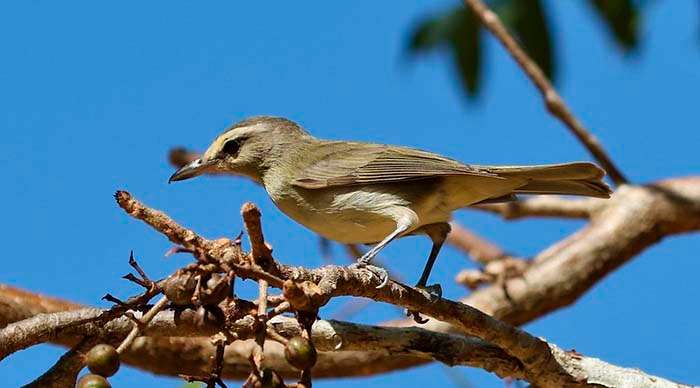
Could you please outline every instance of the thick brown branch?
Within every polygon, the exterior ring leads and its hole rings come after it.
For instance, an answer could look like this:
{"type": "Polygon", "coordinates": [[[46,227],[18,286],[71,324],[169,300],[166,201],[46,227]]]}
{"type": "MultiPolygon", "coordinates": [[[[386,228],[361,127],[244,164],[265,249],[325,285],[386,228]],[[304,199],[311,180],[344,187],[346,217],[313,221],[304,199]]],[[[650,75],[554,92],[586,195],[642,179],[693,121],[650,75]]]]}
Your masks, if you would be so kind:
{"type": "MultiPolygon", "coordinates": [[[[478,340],[448,334],[434,333],[418,328],[387,328],[335,321],[318,320],[313,326],[312,337],[316,346],[323,351],[337,351],[342,349],[346,355],[354,351],[363,351],[410,355],[424,360],[433,359],[452,365],[466,365],[480,367],[506,377],[522,378],[522,367],[518,361],[497,347],[478,340]]],[[[100,315],[104,310],[87,308],[78,310],[39,315],[12,324],[0,332],[0,339],[5,346],[2,350],[13,351],[50,340],[62,343],[73,341],[78,334],[84,334],[105,339],[125,337],[132,329],[132,321],[125,317],[119,318],[100,328],[93,324],[72,325],[100,315]],[[68,329],[47,334],[47,327],[56,322],[61,322],[63,327],[70,326],[68,329]],[[17,329],[24,333],[23,341],[13,341],[17,329]]],[[[144,327],[144,334],[156,337],[201,336],[217,332],[218,327],[200,327],[192,314],[176,314],[171,311],[162,311],[155,315],[148,327],[144,327]]],[[[302,329],[295,319],[279,316],[275,316],[269,323],[276,331],[288,338],[301,335],[302,329]]],[[[204,357],[202,365],[194,364],[178,371],[183,362],[169,364],[161,363],[155,371],[175,375],[179,373],[192,374],[203,374],[194,367],[208,368],[208,357],[204,357]]],[[[237,321],[234,329],[242,339],[253,333],[258,324],[252,315],[237,321]]],[[[297,373],[287,365],[280,353],[267,351],[272,356],[265,356],[265,364],[288,374],[297,373]]],[[[164,342],[156,338],[141,338],[134,340],[134,344],[124,354],[133,364],[143,352],[143,342],[164,342]]],[[[331,376],[335,371],[331,367],[330,354],[322,355],[319,374],[331,376]]],[[[251,349],[251,344],[244,342],[235,342],[236,351],[245,354],[244,349],[250,349],[246,356],[238,358],[234,364],[248,364],[247,357],[251,349]]],[[[168,357],[167,353],[174,353],[179,357],[183,352],[175,352],[176,347],[162,350],[161,357],[168,357]]],[[[192,340],[207,348],[208,339],[198,338],[192,340]]],[[[226,373],[232,368],[224,367],[224,376],[241,377],[237,374],[226,373]]],[[[137,361],[135,366],[148,368],[150,363],[137,361]]],[[[266,342],[265,347],[281,350],[272,342],[266,342]]],[[[188,361],[196,357],[197,352],[187,354],[188,361]]]]}
{"type": "Polygon", "coordinates": [[[4,327],[10,323],[19,321],[38,314],[42,313],[71,310],[83,308],[83,306],[69,301],[34,293],[7,285],[0,284],[0,327],[4,327]]]}
{"type": "Polygon", "coordinates": [[[379,280],[368,272],[344,267],[328,266],[317,270],[309,271],[299,267],[295,268],[280,266],[282,272],[289,278],[297,281],[306,280],[316,281],[327,298],[345,295],[360,296],[404,307],[410,311],[418,311],[450,324],[461,333],[477,337],[498,346],[519,360],[524,366],[524,371],[528,381],[544,386],[564,386],[576,384],[576,378],[565,372],[552,356],[547,343],[517,328],[493,318],[469,306],[444,299],[435,300],[426,292],[392,281],[385,287],[378,289],[379,280]]]}
{"type": "MultiPolygon", "coordinates": [[[[8,325],[0,330],[0,360],[15,352],[37,344],[46,342],[71,343],[76,343],[78,338],[86,336],[102,337],[109,336],[119,339],[126,337],[131,331],[133,327],[133,321],[125,316],[117,318],[103,325],[93,323],[105,310],[90,308],[52,313],[42,313],[8,325]]],[[[144,335],[179,336],[197,336],[214,334],[221,328],[213,322],[200,322],[194,310],[186,310],[181,312],[165,311],[156,314],[148,326],[142,329],[144,335]]],[[[243,333],[252,324],[253,318],[247,317],[236,321],[234,329],[243,333]]],[[[141,312],[132,312],[137,319],[142,317],[141,312]]]]}
{"type": "Polygon", "coordinates": [[[494,12],[481,0],[463,0],[466,5],[471,8],[487,29],[491,31],[496,38],[506,49],[542,94],[547,108],[551,113],[566,125],[577,138],[597,160],[608,173],[613,181],[619,185],[629,182],[625,177],[605,151],[602,145],[583,125],[573,114],[539,67],[518,44],[494,12]]]}
{"type": "Polygon", "coordinates": [[[521,277],[510,279],[502,286],[491,286],[476,291],[462,301],[499,319],[515,324],[522,324],[572,303],[608,274],[667,236],[700,230],[700,177],[675,179],[648,186],[621,186],[603,208],[594,214],[590,223],[577,232],[538,254],[521,277]]]}
{"type": "MultiPolygon", "coordinates": [[[[389,354],[395,366],[409,367],[422,360],[434,359],[450,365],[462,365],[479,367],[493,372],[503,377],[524,378],[522,363],[497,347],[476,339],[432,332],[419,328],[391,328],[363,325],[344,322],[319,320],[315,323],[312,330],[312,336],[315,344],[322,352],[314,372],[316,377],[335,377],[376,373],[377,368],[388,367],[384,360],[389,354]],[[358,357],[369,358],[382,363],[358,363],[358,357]]],[[[210,360],[215,348],[207,338],[192,338],[162,337],[173,335],[193,335],[191,324],[186,316],[183,320],[165,310],[155,317],[146,333],[157,337],[139,337],[124,355],[126,363],[158,373],[173,375],[183,373],[195,375],[208,372],[210,360]],[[182,362],[181,355],[187,353],[187,362],[182,362]]],[[[555,346],[548,345],[556,361],[572,376],[587,376],[589,383],[599,383],[608,386],[625,386],[643,383],[650,387],[684,387],[659,378],[648,376],[637,370],[616,367],[598,360],[563,351],[555,346]]],[[[249,373],[248,358],[254,344],[251,339],[228,346],[224,356],[223,375],[228,378],[242,378],[249,373]]],[[[280,344],[273,342],[266,343],[265,365],[291,377],[296,372],[287,365],[280,344]]],[[[287,337],[300,335],[302,329],[294,319],[278,316],[269,322],[276,331],[287,337]]],[[[126,335],[131,330],[131,321],[127,319],[118,319],[105,326],[100,333],[105,338],[115,338],[126,335]]],[[[59,312],[49,321],[73,319],[77,323],[89,316],[97,316],[101,310],[85,309],[72,312],[59,312]]],[[[238,329],[243,333],[251,333],[256,321],[250,316],[238,321],[238,329]]],[[[93,332],[94,328],[85,326],[76,331],[93,332]]],[[[79,360],[73,357],[73,370],[77,367],[79,360]]],[[[205,334],[210,330],[205,329],[200,333],[205,334]]],[[[37,326],[36,332],[44,330],[37,326]]]]}

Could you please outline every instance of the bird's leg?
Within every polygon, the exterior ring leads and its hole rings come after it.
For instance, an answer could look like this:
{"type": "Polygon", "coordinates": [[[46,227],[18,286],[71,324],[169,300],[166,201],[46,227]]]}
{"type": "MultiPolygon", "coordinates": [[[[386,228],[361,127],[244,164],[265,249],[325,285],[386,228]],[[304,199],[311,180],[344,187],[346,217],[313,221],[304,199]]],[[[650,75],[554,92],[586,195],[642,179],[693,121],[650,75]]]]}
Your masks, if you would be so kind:
{"type": "MultiPolygon", "coordinates": [[[[424,226],[420,230],[430,237],[433,243],[429,256],[421,276],[415,287],[417,288],[424,289],[429,293],[433,301],[440,299],[442,295],[442,287],[438,284],[426,285],[433,266],[437,257],[446,238],[451,229],[450,225],[447,223],[438,223],[424,226]]],[[[418,312],[407,310],[406,314],[413,317],[416,322],[420,324],[427,322],[427,320],[421,318],[418,312]]]]}
{"type": "Polygon", "coordinates": [[[440,298],[442,293],[441,285],[435,284],[427,286],[427,281],[431,272],[432,268],[444,242],[451,229],[450,225],[447,223],[437,223],[424,226],[421,230],[430,237],[433,243],[430,253],[421,276],[415,287],[425,289],[440,298]]]}
{"type": "Polygon", "coordinates": [[[422,274],[419,280],[414,287],[421,288],[427,290],[430,294],[438,299],[441,297],[442,293],[441,285],[437,283],[428,286],[426,284],[434,263],[438,255],[444,241],[440,241],[438,242],[434,242],[429,256],[426,263],[422,274]]]}
{"type": "Polygon", "coordinates": [[[374,257],[387,245],[392,241],[410,228],[410,223],[399,222],[397,225],[397,229],[395,230],[380,242],[359,258],[355,264],[351,265],[352,268],[364,268],[375,274],[380,280],[380,284],[375,288],[381,288],[387,285],[389,280],[388,272],[383,268],[375,266],[369,264],[374,257]]]}

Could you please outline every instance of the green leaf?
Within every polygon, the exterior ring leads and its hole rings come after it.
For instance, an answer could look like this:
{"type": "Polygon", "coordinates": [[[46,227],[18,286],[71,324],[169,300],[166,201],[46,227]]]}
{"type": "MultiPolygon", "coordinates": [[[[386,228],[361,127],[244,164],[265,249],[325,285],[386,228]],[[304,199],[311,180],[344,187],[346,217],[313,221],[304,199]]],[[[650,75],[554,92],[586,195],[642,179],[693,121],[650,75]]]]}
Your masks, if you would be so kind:
{"type": "Polygon", "coordinates": [[[615,39],[620,46],[627,51],[633,50],[638,47],[639,21],[639,12],[632,0],[591,0],[590,2],[597,13],[606,24],[615,39]]]}
{"type": "Polygon", "coordinates": [[[481,66],[481,42],[480,35],[481,29],[480,25],[471,11],[464,10],[458,14],[462,18],[450,42],[459,72],[462,83],[469,96],[474,97],[478,94],[480,84],[481,66]]]}
{"type": "Polygon", "coordinates": [[[408,52],[414,54],[430,52],[442,47],[448,47],[452,52],[462,84],[470,97],[476,96],[479,89],[481,61],[480,26],[472,12],[462,7],[460,7],[436,17],[427,19],[417,25],[412,33],[409,41],[408,52]]]}
{"type": "Polygon", "coordinates": [[[464,9],[460,7],[435,17],[428,18],[420,22],[411,34],[408,49],[409,53],[417,53],[432,50],[450,42],[461,22],[462,18],[460,14],[464,9]]]}
{"type": "Polygon", "coordinates": [[[540,0],[510,0],[498,2],[494,9],[503,22],[514,35],[525,51],[540,67],[549,79],[554,79],[556,71],[554,55],[553,40],[545,13],[540,0]]]}
{"type": "Polygon", "coordinates": [[[444,21],[440,19],[430,19],[423,22],[412,32],[408,48],[409,53],[415,53],[429,51],[436,48],[447,41],[447,35],[444,30],[444,21]]]}

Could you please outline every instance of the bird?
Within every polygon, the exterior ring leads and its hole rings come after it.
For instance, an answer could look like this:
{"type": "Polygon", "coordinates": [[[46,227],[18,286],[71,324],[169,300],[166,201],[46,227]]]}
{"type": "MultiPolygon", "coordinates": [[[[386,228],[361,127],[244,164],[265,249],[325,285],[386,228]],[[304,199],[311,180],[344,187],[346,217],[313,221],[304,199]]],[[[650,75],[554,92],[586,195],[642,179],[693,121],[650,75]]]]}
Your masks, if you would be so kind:
{"type": "Polygon", "coordinates": [[[300,125],[286,118],[270,116],[253,116],[229,126],[214,140],[201,157],[183,166],[170,176],[168,183],[189,179],[207,173],[231,174],[248,177],[262,185],[275,205],[290,218],[327,239],[348,244],[374,244],[352,267],[368,269],[379,278],[379,289],[389,282],[387,270],[371,264],[371,260],[394,239],[411,235],[427,235],[432,241],[432,246],[422,273],[416,285],[439,298],[443,292],[439,284],[427,285],[430,273],[450,230],[449,223],[455,210],[478,204],[516,201],[518,194],[552,194],[609,198],[611,190],[603,180],[605,172],[595,164],[586,162],[522,166],[492,166],[467,164],[435,153],[407,147],[352,141],[325,140],[314,137],[300,125]]]}

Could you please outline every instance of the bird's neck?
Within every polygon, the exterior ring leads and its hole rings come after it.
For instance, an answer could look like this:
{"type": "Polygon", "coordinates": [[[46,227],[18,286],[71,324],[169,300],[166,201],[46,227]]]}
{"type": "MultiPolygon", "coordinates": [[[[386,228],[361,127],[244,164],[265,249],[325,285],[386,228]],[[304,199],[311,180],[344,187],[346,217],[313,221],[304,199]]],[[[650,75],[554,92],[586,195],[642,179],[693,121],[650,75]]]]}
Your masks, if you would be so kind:
{"type": "Polygon", "coordinates": [[[277,146],[270,150],[270,154],[266,157],[264,162],[260,163],[259,174],[260,183],[266,186],[275,185],[282,183],[288,183],[296,179],[301,171],[304,171],[313,158],[311,151],[322,141],[311,137],[295,138],[293,142],[281,143],[277,143],[277,146]]]}

